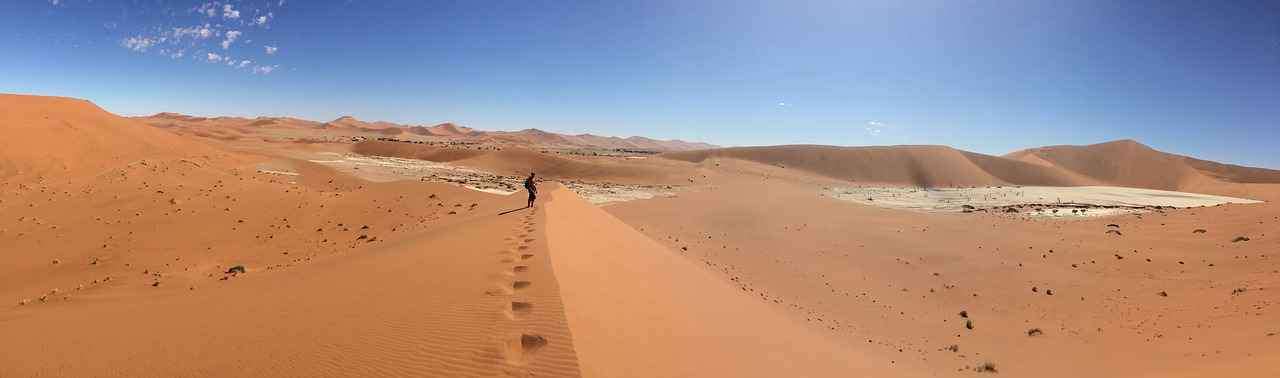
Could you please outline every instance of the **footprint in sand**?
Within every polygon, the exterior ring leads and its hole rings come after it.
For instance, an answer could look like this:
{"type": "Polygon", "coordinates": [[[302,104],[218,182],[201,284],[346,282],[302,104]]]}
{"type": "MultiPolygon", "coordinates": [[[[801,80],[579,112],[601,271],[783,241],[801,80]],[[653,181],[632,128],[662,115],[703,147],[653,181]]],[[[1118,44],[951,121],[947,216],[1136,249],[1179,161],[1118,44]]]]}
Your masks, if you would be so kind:
{"type": "Polygon", "coordinates": [[[529,249],[529,246],[525,245],[523,245],[518,247],[517,246],[517,250],[522,251],[529,249]]]}
{"type": "Polygon", "coordinates": [[[521,319],[527,316],[532,312],[533,304],[526,302],[512,301],[507,303],[503,312],[509,319],[516,320],[521,319]]]}
{"type": "Polygon", "coordinates": [[[548,340],[544,337],[540,335],[527,333],[522,333],[521,335],[514,337],[506,342],[504,353],[504,358],[508,363],[517,364],[524,362],[535,352],[548,344],[548,340]]]}
{"type": "Polygon", "coordinates": [[[532,283],[528,281],[514,281],[508,289],[510,295],[520,291],[521,291],[528,287],[532,285],[532,283]]]}
{"type": "Polygon", "coordinates": [[[535,240],[536,239],[530,238],[525,238],[524,240],[523,238],[523,243],[529,243],[535,240]]]}
{"type": "Polygon", "coordinates": [[[520,273],[524,273],[528,271],[528,267],[526,266],[516,266],[512,268],[508,271],[509,276],[510,275],[514,275],[520,273]]]}
{"type": "Polygon", "coordinates": [[[533,257],[535,255],[533,254],[524,254],[519,258],[522,260],[526,260],[533,257]]]}
{"type": "Polygon", "coordinates": [[[505,258],[503,258],[503,259],[499,261],[502,263],[509,263],[514,262],[514,259],[509,257],[505,258]]]}

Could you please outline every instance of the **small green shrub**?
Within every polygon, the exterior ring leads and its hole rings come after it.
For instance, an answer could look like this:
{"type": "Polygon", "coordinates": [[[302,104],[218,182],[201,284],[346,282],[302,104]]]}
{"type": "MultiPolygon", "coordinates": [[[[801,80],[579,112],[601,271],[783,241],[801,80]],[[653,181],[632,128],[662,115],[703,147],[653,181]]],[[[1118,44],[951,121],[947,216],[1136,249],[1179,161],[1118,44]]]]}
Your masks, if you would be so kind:
{"type": "Polygon", "coordinates": [[[986,362],[975,369],[976,371],[981,372],[987,372],[998,373],[995,364],[992,362],[986,362]]]}
{"type": "Polygon", "coordinates": [[[244,273],[246,272],[246,268],[245,266],[241,264],[237,264],[237,265],[231,267],[225,272],[228,274],[244,273]]]}

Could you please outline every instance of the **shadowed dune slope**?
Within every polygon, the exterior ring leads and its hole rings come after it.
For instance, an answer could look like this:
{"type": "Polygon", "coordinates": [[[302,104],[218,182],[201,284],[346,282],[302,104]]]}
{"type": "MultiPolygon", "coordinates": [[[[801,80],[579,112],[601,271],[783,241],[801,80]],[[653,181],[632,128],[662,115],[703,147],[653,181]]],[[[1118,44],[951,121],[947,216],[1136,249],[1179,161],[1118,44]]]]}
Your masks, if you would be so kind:
{"type": "Polygon", "coordinates": [[[85,170],[104,169],[123,163],[140,159],[219,154],[216,150],[134,121],[111,114],[88,101],[69,98],[0,94],[0,131],[6,136],[0,140],[0,180],[10,180],[20,177],[55,174],[78,174],[85,170]]]}
{"type": "Polygon", "coordinates": [[[1239,183],[1280,183],[1280,171],[1223,164],[1158,151],[1131,139],[1083,146],[1051,146],[1029,149],[1008,154],[1006,158],[1028,161],[1042,161],[1078,174],[1120,186],[1167,190],[1185,190],[1189,187],[1203,187],[1196,182],[1202,180],[1201,175],[1210,180],[1239,183]]]}
{"type": "Polygon", "coordinates": [[[748,147],[663,153],[660,157],[691,162],[700,162],[713,157],[738,159],[803,170],[838,179],[881,184],[932,187],[963,186],[986,186],[1006,184],[1054,186],[1083,185],[1089,181],[1052,168],[1039,165],[962,151],[943,146],[896,146],[846,147],[807,145],[748,147]]]}

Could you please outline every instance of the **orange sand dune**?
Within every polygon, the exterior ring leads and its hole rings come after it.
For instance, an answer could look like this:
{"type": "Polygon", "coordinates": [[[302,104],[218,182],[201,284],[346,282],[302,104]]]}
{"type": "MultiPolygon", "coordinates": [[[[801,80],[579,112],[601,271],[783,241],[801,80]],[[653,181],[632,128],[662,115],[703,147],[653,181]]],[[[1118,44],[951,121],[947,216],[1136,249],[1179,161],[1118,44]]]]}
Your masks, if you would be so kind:
{"type": "Polygon", "coordinates": [[[1198,181],[1201,176],[1215,181],[1241,183],[1280,183],[1280,171],[1221,164],[1157,151],[1131,139],[1084,146],[1052,146],[1029,149],[1008,154],[1006,158],[1018,160],[1032,160],[1044,162],[1076,173],[1118,186],[1168,190],[1185,190],[1192,186],[1204,188],[1198,181]]]}
{"type": "Polygon", "coordinates": [[[992,186],[1006,184],[1052,186],[1085,185],[1090,181],[1038,165],[966,152],[939,146],[843,147],[804,145],[792,146],[748,147],[663,153],[661,157],[683,161],[700,162],[713,157],[724,157],[807,171],[836,179],[856,181],[860,184],[881,184],[926,187],[971,186],[992,186]]]}
{"type": "Polygon", "coordinates": [[[1130,141],[994,157],[937,146],[862,147],[778,146],[667,153],[664,158],[560,157],[517,147],[442,148],[408,143],[354,142],[358,134],[270,125],[262,119],[191,118],[151,127],[114,116],[80,99],[0,95],[0,121],[8,136],[0,144],[0,341],[0,376],[174,375],[439,376],[947,376],[975,374],[984,365],[1011,377],[1280,376],[1280,323],[1279,184],[1270,183],[1275,171],[1229,166],[1154,152],[1130,141]],[[831,190],[855,185],[954,186],[1005,185],[1157,185],[1268,201],[1071,220],[980,212],[909,212],[832,199],[831,190]],[[523,195],[499,196],[448,184],[417,181],[371,182],[314,162],[350,152],[433,159],[502,175],[538,173],[553,179],[678,185],[655,197],[598,208],[556,182],[544,181],[538,207],[525,209],[523,195]],[[319,139],[328,143],[280,143],[319,139]]]}
{"type": "Polygon", "coordinates": [[[189,156],[208,156],[221,155],[218,151],[133,121],[110,114],[88,101],[68,98],[0,94],[0,126],[5,136],[0,143],[0,177],[5,187],[26,180],[62,180],[89,171],[102,170],[124,163],[141,159],[189,156]]]}

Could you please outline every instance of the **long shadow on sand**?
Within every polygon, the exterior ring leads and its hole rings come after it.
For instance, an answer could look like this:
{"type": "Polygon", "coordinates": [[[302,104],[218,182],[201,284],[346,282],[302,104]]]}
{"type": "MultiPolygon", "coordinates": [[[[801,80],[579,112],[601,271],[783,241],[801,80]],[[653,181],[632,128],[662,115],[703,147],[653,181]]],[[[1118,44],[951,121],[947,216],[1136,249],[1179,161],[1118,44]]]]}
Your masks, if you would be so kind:
{"type": "Polygon", "coordinates": [[[514,212],[526,209],[528,209],[531,207],[520,207],[522,208],[518,208],[506,211],[498,214],[500,216],[508,214],[514,212]]]}

